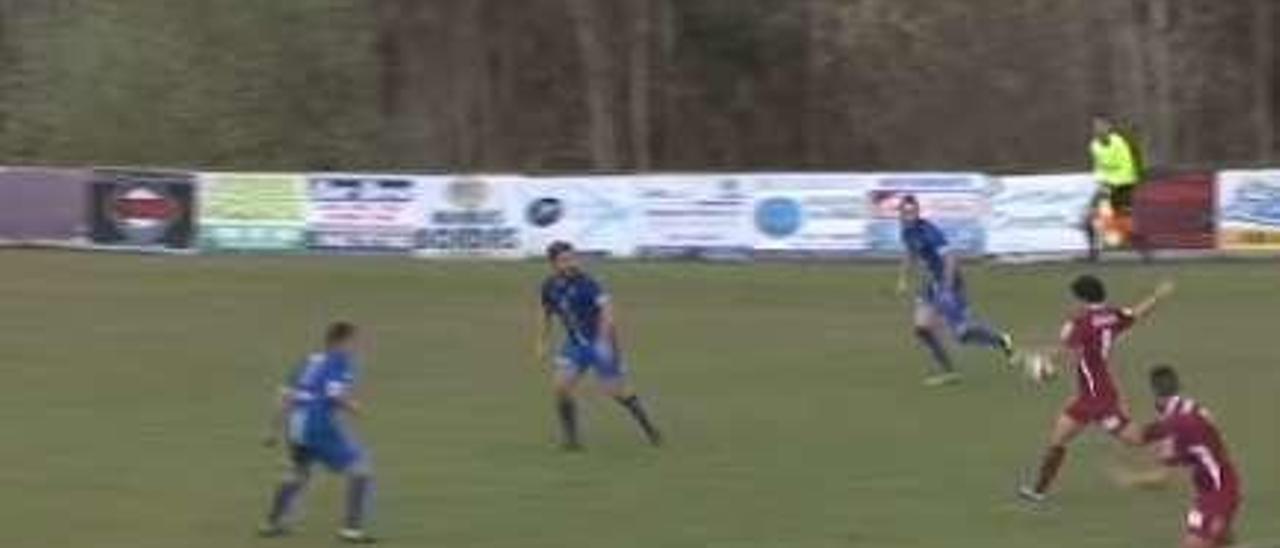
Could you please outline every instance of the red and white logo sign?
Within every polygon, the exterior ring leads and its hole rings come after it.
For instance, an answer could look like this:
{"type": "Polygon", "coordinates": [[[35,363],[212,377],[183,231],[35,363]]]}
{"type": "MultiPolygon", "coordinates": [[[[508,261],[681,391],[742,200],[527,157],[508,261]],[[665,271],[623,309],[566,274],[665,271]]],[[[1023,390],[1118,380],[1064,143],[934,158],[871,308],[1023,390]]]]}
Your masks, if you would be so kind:
{"type": "Polygon", "coordinates": [[[109,195],[109,203],[104,205],[116,226],[130,243],[139,244],[151,244],[162,240],[166,232],[182,215],[182,206],[180,202],[162,189],[145,185],[123,186],[109,195]]]}

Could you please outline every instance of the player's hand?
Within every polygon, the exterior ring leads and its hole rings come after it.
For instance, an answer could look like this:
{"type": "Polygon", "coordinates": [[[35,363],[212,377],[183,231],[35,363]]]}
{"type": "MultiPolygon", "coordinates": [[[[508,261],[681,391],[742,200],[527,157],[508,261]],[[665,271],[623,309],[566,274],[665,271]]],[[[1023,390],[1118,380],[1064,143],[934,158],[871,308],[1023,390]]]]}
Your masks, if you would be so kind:
{"type": "Polygon", "coordinates": [[[540,342],[535,346],[534,359],[539,368],[546,368],[550,362],[550,357],[547,345],[540,342]]]}
{"type": "Polygon", "coordinates": [[[1168,475],[1162,471],[1156,471],[1138,472],[1117,468],[1113,468],[1109,470],[1112,481],[1123,488],[1132,489],[1141,489],[1152,490],[1164,488],[1168,483],[1168,475]]]}
{"type": "Polygon", "coordinates": [[[593,345],[596,355],[602,360],[612,360],[615,353],[615,346],[612,340],[607,337],[600,337],[593,345]]]}

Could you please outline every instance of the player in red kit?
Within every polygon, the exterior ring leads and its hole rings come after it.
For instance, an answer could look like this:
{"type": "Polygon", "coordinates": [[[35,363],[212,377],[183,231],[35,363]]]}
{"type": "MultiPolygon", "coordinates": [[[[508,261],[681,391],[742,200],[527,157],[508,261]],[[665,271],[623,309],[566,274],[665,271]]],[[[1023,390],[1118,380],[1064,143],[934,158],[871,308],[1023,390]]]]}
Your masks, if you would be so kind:
{"type": "Polygon", "coordinates": [[[1159,459],[1169,467],[1145,473],[1119,473],[1119,479],[1124,485],[1137,486],[1161,484],[1168,480],[1173,467],[1189,467],[1196,493],[1192,508],[1186,516],[1186,531],[1181,548],[1218,548],[1232,544],[1232,524],[1241,500],[1240,480],[1222,437],[1208,411],[1191,398],[1181,395],[1180,381],[1174,369],[1168,366],[1158,366],[1152,369],[1150,376],[1151,388],[1155,396],[1158,418],[1144,428],[1129,435],[1135,435],[1129,441],[1153,447],[1159,459]]]}
{"type": "Polygon", "coordinates": [[[1018,496],[1033,502],[1043,502],[1066,456],[1066,446],[1088,426],[1096,424],[1122,440],[1132,439],[1133,435],[1125,435],[1127,430],[1136,428],[1130,422],[1125,405],[1109,369],[1109,355],[1117,340],[1138,321],[1150,314],[1159,301],[1171,294],[1174,288],[1171,282],[1163,282],[1151,296],[1132,308],[1120,308],[1108,305],[1105,285],[1097,277],[1087,275],[1077,278],[1071,285],[1072,294],[1084,304],[1062,328],[1060,358],[1076,365],[1078,394],[1066,407],[1055,423],[1034,484],[1020,487],[1018,496]]]}

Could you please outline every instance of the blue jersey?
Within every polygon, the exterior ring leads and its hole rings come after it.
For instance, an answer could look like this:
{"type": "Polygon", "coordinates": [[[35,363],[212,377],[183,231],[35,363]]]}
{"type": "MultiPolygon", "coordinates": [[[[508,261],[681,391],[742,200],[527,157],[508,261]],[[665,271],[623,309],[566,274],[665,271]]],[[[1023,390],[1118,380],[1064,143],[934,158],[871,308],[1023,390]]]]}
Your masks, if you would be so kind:
{"type": "Polygon", "coordinates": [[[344,351],[329,351],[312,354],[290,374],[286,390],[290,402],[289,423],[289,438],[294,444],[307,445],[323,443],[342,436],[338,416],[340,412],[338,398],[348,393],[353,387],[355,380],[355,372],[351,357],[344,351]]]}
{"type": "Polygon", "coordinates": [[[923,219],[919,219],[903,227],[901,237],[907,252],[923,264],[925,274],[928,276],[927,286],[939,285],[945,279],[945,257],[949,250],[947,237],[935,224],[923,219]]]}
{"type": "Polygon", "coordinates": [[[545,312],[559,318],[564,327],[568,340],[575,345],[586,346],[596,343],[599,339],[599,325],[603,306],[609,298],[599,283],[585,273],[577,272],[565,276],[555,274],[545,280],[541,289],[541,301],[545,312]]]}

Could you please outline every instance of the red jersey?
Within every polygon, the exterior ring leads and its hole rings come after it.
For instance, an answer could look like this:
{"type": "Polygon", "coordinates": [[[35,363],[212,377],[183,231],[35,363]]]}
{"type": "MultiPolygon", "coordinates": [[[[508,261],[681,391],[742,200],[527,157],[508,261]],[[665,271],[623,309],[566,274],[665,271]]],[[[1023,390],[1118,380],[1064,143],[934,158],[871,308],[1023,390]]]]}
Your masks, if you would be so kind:
{"type": "Polygon", "coordinates": [[[1109,356],[1116,339],[1134,325],[1135,317],[1132,311],[1106,305],[1090,305],[1082,309],[1065,324],[1062,331],[1062,343],[1078,358],[1077,369],[1078,392],[1081,398],[1094,399],[1116,399],[1119,395],[1109,369],[1109,356]]]}
{"type": "Polygon", "coordinates": [[[1144,429],[1144,440],[1148,443],[1159,443],[1160,455],[1167,465],[1189,467],[1192,471],[1193,482],[1200,498],[1217,497],[1223,496],[1234,499],[1239,493],[1239,479],[1222,437],[1208,411],[1191,399],[1179,395],[1161,402],[1158,406],[1160,417],[1144,429]]]}

